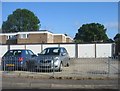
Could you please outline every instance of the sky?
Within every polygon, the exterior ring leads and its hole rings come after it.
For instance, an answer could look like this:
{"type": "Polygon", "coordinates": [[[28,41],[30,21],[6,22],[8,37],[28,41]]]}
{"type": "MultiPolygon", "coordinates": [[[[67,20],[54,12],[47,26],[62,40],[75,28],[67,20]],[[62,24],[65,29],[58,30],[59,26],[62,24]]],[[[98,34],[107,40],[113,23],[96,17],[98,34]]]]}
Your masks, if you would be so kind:
{"type": "Polygon", "coordinates": [[[7,20],[8,15],[12,14],[12,12],[19,8],[24,9],[24,8],[29,10],[31,11],[39,18],[41,26],[40,30],[45,29],[50,31],[54,33],[61,34],[67,34],[73,38],[74,38],[76,33],[77,33],[79,28],[84,24],[93,23],[99,23],[104,25],[107,29],[107,33],[108,37],[113,39],[114,37],[118,32],[118,3],[116,2],[2,2],[2,21],[0,24],[1,27],[2,23],[2,22],[7,20]]]}

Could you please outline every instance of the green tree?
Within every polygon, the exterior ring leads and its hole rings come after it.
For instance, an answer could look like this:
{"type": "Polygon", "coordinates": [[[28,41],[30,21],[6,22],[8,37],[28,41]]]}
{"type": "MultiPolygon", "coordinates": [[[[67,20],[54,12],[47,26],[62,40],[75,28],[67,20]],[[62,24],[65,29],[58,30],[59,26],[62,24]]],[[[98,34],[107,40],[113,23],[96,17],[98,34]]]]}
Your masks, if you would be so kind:
{"type": "Polygon", "coordinates": [[[109,39],[105,42],[111,43],[115,42],[111,39],[109,39]]]}
{"type": "Polygon", "coordinates": [[[116,50],[115,51],[115,55],[118,56],[119,54],[119,60],[120,58],[120,33],[119,33],[117,34],[116,34],[114,38],[116,46],[115,48],[116,50]]]}
{"type": "Polygon", "coordinates": [[[120,39],[120,33],[119,33],[115,35],[114,40],[116,40],[120,39]]]}
{"type": "Polygon", "coordinates": [[[2,33],[2,29],[0,27],[0,33],[2,33]]]}
{"type": "Polygon", "coordinates": [[[93,42],[97,41],[98,42],[103,41],[104,42],[108,40],[108,38],[106,32],[106,28],[104,27],[105,26],[98,23],[92,23],[88,24],[83,24],[78,30],[78,34],[77,32],[74,38],[75,41],[80,42],[93,42]]]}
{"type": "Polygon", "coordinates": [[[34,13],[26,9],[15,9],[17,10],[13,11],[14,12],[7,17],[7,21],[4,21],[2,25],[2,32],[14,32],[29,31],[37,31],[39,29],[40,25],[40,21],[34,13]]]}

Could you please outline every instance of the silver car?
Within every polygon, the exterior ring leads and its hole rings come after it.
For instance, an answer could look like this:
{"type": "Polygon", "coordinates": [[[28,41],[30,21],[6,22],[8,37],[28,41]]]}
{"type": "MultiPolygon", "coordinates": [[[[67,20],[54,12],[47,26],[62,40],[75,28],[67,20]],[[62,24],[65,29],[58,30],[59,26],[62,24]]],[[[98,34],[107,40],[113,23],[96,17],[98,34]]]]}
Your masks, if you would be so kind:
{"type": "Polygon", "coordinates": [[[63,66],[69,66],[70,64],[69,59],[70,61],[70,58],[66,49],[62,47],[51,47],[44,49],[40,54],[39,53],[36,61],[35,64],[35,69],[38,70],[56,70],[54,71],[58,70],[56,71],[62,71],[63,66]]]}

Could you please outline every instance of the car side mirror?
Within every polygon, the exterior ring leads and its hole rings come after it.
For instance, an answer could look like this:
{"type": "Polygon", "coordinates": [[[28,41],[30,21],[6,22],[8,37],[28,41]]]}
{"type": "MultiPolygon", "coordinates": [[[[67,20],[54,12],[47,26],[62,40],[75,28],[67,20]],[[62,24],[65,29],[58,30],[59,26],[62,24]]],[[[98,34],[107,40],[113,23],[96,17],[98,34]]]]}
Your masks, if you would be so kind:
{"type": "Polygon", "coordinates": [[[32,55],[32,57],[36,57],[38,55],[33,54],[35,55],[32,55]]]}
{"type": "Polygon", "coordinates": [[[36,54],[39,55],[41,55],[41,53],[36,54]]]}
{"type": "Polygon", "coordinates": [[[65,53],[60,54],[63,56],[64,56],[67,54],[65,53]]]}

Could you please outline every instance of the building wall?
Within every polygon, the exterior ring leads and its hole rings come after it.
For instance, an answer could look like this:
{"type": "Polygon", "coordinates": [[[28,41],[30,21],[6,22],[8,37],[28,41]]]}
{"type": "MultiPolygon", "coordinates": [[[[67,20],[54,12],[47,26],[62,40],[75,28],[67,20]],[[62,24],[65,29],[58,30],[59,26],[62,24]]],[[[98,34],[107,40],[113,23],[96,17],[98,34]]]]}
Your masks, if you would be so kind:
{"type": "Polygon", "coordinates": [[[53,38],[54,42],[55,43],[66,43],[66,36],[65,36],[61,34],[62,35],[54,35],[54,40],[53,38]]]}
{"type": "Polygon", "coordinates": [[[25,44],[30,43],[34,43],[32,44],[37,43],[68,43],[72,42],[71,38],[68,37],[70,36],[67,37],[63,34],[54,34],[50,32],[20,32],[16,33],[9,33],[11,34],[7,33],[5,35],[1,34],[3,35],[0,35],[2,41],[0,41],[0,43],[5,44],[24,44],[27,43],[25,44]],[[7,40],[7,36],[9,36],[10,39],[11,37],[12,36],[13,36],[13,39],[7,40]],[[15,35],[17,37],[14,38],[15,35]],[[15,43],[13,43],[14,41],[15,39],[15,43]],[[26,35],[28,36],[25,36],[26,35]]]}
{"type": "Polygon", "coordinates": [[[0,35],[0,43],[2,44],[6,44],[7,42],[7,36],[5,35],[0,35]]]}
{"type": "Polygon", "coordinates": [[[54,39],[53,37],[54,43],[62,43],[62,35],[54,35],[54,39]]]}
{"type": "Polygon", "coordinates": [[[29,39],[19,39],[18,37],[17,42],[17,44],[20,44],[29,43],[29,39]]]}
{"type": "Polygon", "coordinates": [[[37,34],[38,33],[34,34],[30,34],[29,33],[28,38],[24,39],[21,39],[19,34],[18,40],[18,42],[17,40],[18,44],[27,43],[48,43],[47,40],[47,33],[41,33],[37,34]]]}
{"type": "Polygon", "coordinates": [[[17,44],[20,44],[29,43],[29,38],[20,38],[20,34],[18,34],[17,37],[17,44]]]}
{"type": "Polygon", "coordinates": [[[62,34],[62,43],[66,43],[66,36],[63,36],[62,34]]]}
{"type": "Polygon", "coordinates": [[[71,38],[66,38],[66,43],[72,43],[74,41],[70,39],[71,38]]]}
{"type": "Polygon", "coordinates": [[[34,34],[29,34],[29,43],[47,43],[47,33],[43,33],[37,34],[38,33],[34,34]]]}
{"type": "Polygon", "coordinates": [[[47,34],[47,43],[53,43],[53,34],[47,34]]]}

